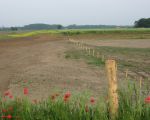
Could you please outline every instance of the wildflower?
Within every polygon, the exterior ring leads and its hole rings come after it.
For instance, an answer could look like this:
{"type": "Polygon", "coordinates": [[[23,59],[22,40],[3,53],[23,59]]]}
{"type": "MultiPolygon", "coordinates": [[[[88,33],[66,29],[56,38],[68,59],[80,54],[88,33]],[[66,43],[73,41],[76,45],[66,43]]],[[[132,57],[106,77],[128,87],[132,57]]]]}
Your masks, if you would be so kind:
{"type": "Polygon", "coordinates": [[[92,97],[90,99],[91,104],[94,104],[95,103],[95,99],[96,98],[92,97]]]}
{"type": "Polygon", "coordinates": [[[13,107],[9,107],[8,110],[11,111],[13,110],[13,107]]]}
{"type": "Polygon", "coordinates": [[[65,93],[64,97],[64,101],[67,102],[71,95],[71,93],[69,91],[65,93]]]}
{"type": "Polygon", "coordinates": [[[4,94],[6,96],[7,96],[11,93],[9,91],[5,91],[4,94]]]}
{"type": "Polygon", "coordinates": [[[24,88],[24,95],[27,95],[28,93],[28,88],[24,88]]]}
{"type": "Polygon", "coordinates": [[[64,102],[67,102],[68,100],[68,98],[64,98],[64,102]]]}
{"type": "Polygon", "coordinates": [[[51,98],[53,101],[55,99],[55,95],[52,95],[51,98]]]}
{"type": "Polygon", "coordinates": [[[64,98],[68,98],[72,95],[71,94],[69,91],[65,93],[64,98]]]}
{"type": "Polygon", "coordinates": [[[9,97],[11,99],[13,99],[13,95],[10,94],[9,97]]]}
{"type": "Polygon", "coordinates": [[[6,118],[6,116],[1,116],[1,118],[6,118]]]}
{"type": "Polygon", "coordinates": [[[27,80],[24,80],[24,83],[27,83],[27,80]]]}
{"type": "Polygon", "coordinates": [[[8,119],[11,119],[12,117],[13,116],[10,115],[6,116],[8,119]]]}
{"type": "Polygon", "coordinates": [[[145,103],[150,103],[150,97],[149,95],[146,99],[145,97],[145,103]]]}
{"type": "Polygon", "coordinates": [[[7,110],[3,109],[2,111],[3,113],[7,112],[7,110]]]}

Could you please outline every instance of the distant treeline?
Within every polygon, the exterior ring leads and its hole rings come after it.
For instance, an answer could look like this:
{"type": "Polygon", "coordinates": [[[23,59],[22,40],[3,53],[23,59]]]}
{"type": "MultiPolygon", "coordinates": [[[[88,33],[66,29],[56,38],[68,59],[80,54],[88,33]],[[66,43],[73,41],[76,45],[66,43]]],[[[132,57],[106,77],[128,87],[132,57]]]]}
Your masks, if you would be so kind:
{"type": "Polygon", "coordinates": [[[150,18],[143,18],[137,21],[135,21],[135,27],[142,28],[150,28],[150,18]]]}
{"type": "Polygon", "coordinates": [[[58,24],[54,24],[52,25],[39,23],[35,24],[32,24],[26,25],[22,27],[2,27],[1,26],[0,31],[5,31],[9,30],[13,31],[22,30],[52,30],[67,29],[98,29],[113,28],[130,28],[134,27],[139,28],[150,28],[150,18],[144,18],[140,19],[136,21],[135,20],[134,26],[124,26],[108,25],[76,25],[76,24],[65,26],[58,24]]]}
{"type": "Polygon", "coordinates": [[[48,30],[52,29],[52,30],[67,29],[98,29],[113,28],[127,28],[132,26],[122,26],[108,25],[75,25],[63,26],[59,24],[50,25],[48,24],[28,24],[30,25],[26,25],[22,27],[6,27],[0,28],[0,30],[6,30],[4,31],[9,30],[15,31],[20,30],[48,30]]]}

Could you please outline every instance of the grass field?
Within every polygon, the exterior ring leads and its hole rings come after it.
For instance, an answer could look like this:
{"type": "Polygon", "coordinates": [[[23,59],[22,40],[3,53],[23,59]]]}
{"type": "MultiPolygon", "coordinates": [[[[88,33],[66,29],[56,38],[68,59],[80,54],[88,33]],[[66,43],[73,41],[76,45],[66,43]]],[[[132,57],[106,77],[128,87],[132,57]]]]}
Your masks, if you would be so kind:
{"type": "Polygon", "coordinates": [[[117,60],[118,70],[118,81],[119,107],[116,120],[149,120],[150,118],[150,73],[150,29],[102,29],[100,30],[62,30],[24,31],[0,33],[0,89],[1,93],[0,102],[0,119],[4,120],[8,119],[17,120],[111,120],[110,115],[108,92],[108,85],[105,67],[105,60],[109,58],[117,60]],[[77,45],[68,41],[69,38],[77,41],[90,48],[95,50],[95,56],[94,56],[83,49],[77,45]],[[126,79],[125,72],[128,68],[129,75],[126,79]],[[100,53],[100,57],[96,57],[96,52],[100,53]],[[142,83],[139,82],[141,77],[142,83]],[[101,59],[103,55],[105,59],[101,59]]]}
{"type": "Polygon", "coordinates": [[[150,29],[146,28],[148,29],[142,28],[139,29],[135,28],[137,29],[131,28],[133,29],[129,28],[131,29],[103,29],[87,30],[82,29],[84,30],[49,30],[33,31],[29,31],[25,32],[23,31],[13,32],[9,32],[7,35],[7,31],[5,34],[0,34],[0,39],[12,38],[21,37],[28,37],[40,34],[61,34],[66,36],[67,35],[75,37],[78,36],[76,37],[81,37],[81,38],[85,35],[90,35],[90,36],[94,34],[94,35],[97,34],[103,36],[105,38],[112,38],[113,35],[113,38],[124,38],[141,39],[146,39],[150,38],[149,31],[150,33],[150,29]],[[80,35],[82,36],[79,36],[80,35]]]}
{"type": "MultiPolygon", "coordinates": [[[[148,74],[149,74],[150,69],[149,64],[150,54],[150,48],[128,48],[114,47],[100,46],[102,47],[92,46],[95,50],[95,55],[97,51],[98,52],[102,54],[100,55],[105,55],[105,59],[112,58],[116,59],[117,60],[119,65],[119,69],[124,70],[129,69],[134,72],[137,73],[144,72],[148,74]]],[[[66,52],[66,58],[79,59],[83,58],[88,64],[93,64],[97,66],[101,66],[104,67],[104,62],[99,58],[94,57],[91,55],[90,57],[85,51],[73,49],[66,52]]]]}

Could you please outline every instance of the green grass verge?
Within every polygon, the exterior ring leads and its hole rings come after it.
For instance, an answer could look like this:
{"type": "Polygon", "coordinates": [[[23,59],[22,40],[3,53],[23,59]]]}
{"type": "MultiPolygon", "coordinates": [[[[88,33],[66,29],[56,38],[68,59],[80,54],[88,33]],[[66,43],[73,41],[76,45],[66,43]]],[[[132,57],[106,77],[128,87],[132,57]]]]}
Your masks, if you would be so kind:
{"type": "MultiPolygon", "coordinates": [[[[117,60],[118,64],[118,67],[121,69],[130,69],[130,70],[135,72],[142,71],[148,73],[149,73],[150,69],[149,65],[150,53],[150,48],[130,48],[112,47],[104,47],[106,46],[100,47],[95,47],[91,46],[95,49],[96,52],[102,53],[100,54],[105,55],[105,59],[109,58],[113,58],[117,60]]],[[[105,64],[102,60],[101,58],[97,58],[92,56],[93,55],[88,55],[87,52],[84,51],[80,49],[79,50],[75,49],[73,49],[65,52],[65,56],[66,58],[75,59],[82,59],[86,61],[86,63],[91,64],[98,66],[104,65],[105,64]]]]}
{"type": "Polygon", "coordinates": [[[85,60],[87,64],[99,66],[104,66],[105,62],[103,61],[99,58],[93,57],[92,55],[88,55],[87,52],[86,52],[82,50],[81,50],[71,49],[73,50],[66,51],[65,54],[65,58],[68,59],[74,59],[78,60],[81,59],[79,60],[84,59],[85,60]]]}
{"type": "MultiPolygon", "coordinates": [[[[106,99],[101,97],[97,98],[91,98],[89,97],[85,94],[77,94],[71,93],[67,101],[64,101],[65,94],[51,97],[45,101],[35,102],[34,103],[30,102],[27,98],[21,99],[17,98],[13,100],[11,100],[5,96],[6,101],[4,101],[4,97],[0,99],[0,119],[4,120],[7,119],[8,115],[12,116],[11,120],[65,120],[112,120],[110,119],[109,110],[109,100],[106,99]],[[91,99],[93,100],[91,103],[91,99]]],[[[145,101],[145,95],[141,94],[139,93],[141,93],[138,87],[133,83],[129,83],[127,89],[122,88],[118,91],[119,95],[119,103],[118,116],[113,120],[149,120],[150,118],[150,101],[145,101]]]]}
{"type": "Polygon", "coordinates": [[[100,52],[109,57],[113,57],[117,59],[118,61],[118,65],[123,68],[128,68],[134,71],[134,70],[136,71],[141,70],[139,71],[149,72],[150,70],[149,66],[149,62],[148,62],[150,58],[150,48],[130,48],[114,47],[96,47],[96,50],[100,52]]]}

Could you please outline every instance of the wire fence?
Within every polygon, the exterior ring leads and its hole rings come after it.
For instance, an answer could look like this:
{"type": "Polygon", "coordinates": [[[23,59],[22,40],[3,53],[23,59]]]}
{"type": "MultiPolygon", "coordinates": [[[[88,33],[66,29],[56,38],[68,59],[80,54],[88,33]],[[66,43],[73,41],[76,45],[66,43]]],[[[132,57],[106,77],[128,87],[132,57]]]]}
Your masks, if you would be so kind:
{"type": "MultiPolygon", "coordinates": [[[[150,75],[149,77],[150,73],[148,72],[146,73],[141,70],[139,69],[141,68],[137,68],[138,70],[139,71],[135,71],[128,69],[130,68],[125,68],[127,69],[119,69],[119,71],[123,73],[125,77],[126,80],[131,79],[131,80],[135,80],[139,85],[140,91],[142,94],[150,94],[150,75]]],[[[86,54],[92,57],[97,57],[95,58],[102,60],[100,61],[104,62],[108,59],[113,59],[117,61],[119,63],[120,61],[123,62],[126,60],[119,58],[115,56],[116,57],[106,55],[99,51],[95,49],[95,46],[90,45],[83,42],[78,41],[73,39],[71,39],[68,37],[69,42],[70,42],[75,45],[78,49],[83,50],[85,53],[86,51],[86,54]]],[[[119,64],[118,65],[119,67],[119,64]]]]}

